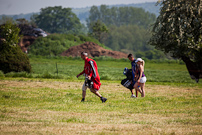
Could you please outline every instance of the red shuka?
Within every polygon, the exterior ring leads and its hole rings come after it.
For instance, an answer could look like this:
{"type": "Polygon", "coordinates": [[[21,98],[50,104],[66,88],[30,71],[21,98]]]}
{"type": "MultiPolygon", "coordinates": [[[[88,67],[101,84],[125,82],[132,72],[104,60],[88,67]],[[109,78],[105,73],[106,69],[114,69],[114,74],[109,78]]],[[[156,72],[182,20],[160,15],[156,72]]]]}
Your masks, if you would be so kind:
{"type": "Polygon", "coordinates": [[[97,65],[95,61],[87,57],[85,60],[85,64],[84,69],[80,74],[81,75],[85,73],[86,76],[90,76],[92,81],[93,81],[93,88],[97,90],[99,90],[100,86],[101,86],[100,79],[98,71],[97,65]]]}

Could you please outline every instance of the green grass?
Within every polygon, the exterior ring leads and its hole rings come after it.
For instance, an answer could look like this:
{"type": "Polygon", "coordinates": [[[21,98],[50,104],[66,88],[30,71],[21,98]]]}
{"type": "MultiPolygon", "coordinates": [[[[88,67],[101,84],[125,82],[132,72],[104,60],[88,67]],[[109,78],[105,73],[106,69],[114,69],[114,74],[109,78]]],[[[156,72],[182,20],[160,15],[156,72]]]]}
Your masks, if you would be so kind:
{"type": "Polygon", "coordinates": [[[202,94],[201,87],[197,86],[190,87],[162,85],[146,84],[146,98],[130,98],[130,92],[116,81],[102,81],[100,93],[109,100],[105,103],[101,103],[100,99],[93,94],[88,89],[85,103],[80,102],[81,98],[81,88],[83,81],[81,80],[73,81],[53,79],[23,79],[19,78],[5,79],[0,81],[0,122],[1,128],[0,130],[2,134],[83,134],[134,134],[134,132],[138,134],[165,134],[202,134],[202,114],[201,110],[202,102],[202,94]]]}
{"type": "MultiPolygon", "coordinates": [[[[57,57],[32,57],[34,56],[30,57],[31,67],[32,65],[32,71],[31,75],[24,75],[24,77],[31,78],[48,78],[69,79],[73,80],[77,79],[76,76],[79,73],[83,70],[84,62],[81,58],[77,58],[57,57]]],[[[145,68],[145,73],[147,77],[147,82],[169,83],[186,83],[190,84],[195,83],[195,81],[191,79],[185,65],[178,62],[162,63],[164,62],[158,63],[154,63],[154,61],[146,61],[145,68]]],[[[119,60],[107,58],[102,57],[104,58],[95,58],[95,59],[97,63],[100,76],[101,80],[104,80],[119,81],[125,78],[123,74],[123,69],[126,67],[131,68],[131,66],[129,60],[125,59],[119,60]]],[[[11,77],[17,77],[21,75],[13,75],[8,74],[4,76],[11,77]]],[[[78,79],[83,80],[82,76],[78,79]]],[[[23,74],[20,76],[23,77],[23,74]]]]}
{"type": "Polygon", "coordinates": [[[81,88],[84,77],[76,78],[76,75],[83,70],[84,61],[79,58],[53,57],[30,57],[33,72],[30,74],[24,72],[18,73],[13,73],[4,74],[0,71],[0,134],[50,134],[54,135],[59,134],[80,134],[84,135],[91,134],[101,135],[110,134],[167,134],[190,134],[188,135],[202,134],[202,114],[201,110],[202,102],[202,82],[196,83],[190,78],[185,65],[177,62],[163,63],[155,63],[152,61],[146,61],[145,72],[147,79],[145,88],[146,94],[146,98],[130,98],[130,91],[121,85],[120,81],[126,77],[123,74],[123,69],[131,66],[129,60],[118,60],[107,58],[95,58],[97,62],[102,85],[101,86],[100,93],[109,100],[105,104],[101,103],[100,99],[93,94],[88,89],[86,99],[84,103],[81,102],[81,88]]]}

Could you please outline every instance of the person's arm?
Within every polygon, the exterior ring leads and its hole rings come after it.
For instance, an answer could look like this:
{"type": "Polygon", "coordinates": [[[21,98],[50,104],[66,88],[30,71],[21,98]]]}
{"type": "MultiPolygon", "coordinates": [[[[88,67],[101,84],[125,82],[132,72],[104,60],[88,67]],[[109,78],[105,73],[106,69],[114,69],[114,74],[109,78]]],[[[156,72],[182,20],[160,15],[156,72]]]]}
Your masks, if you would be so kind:
{"type": "Polygon", "coordinates": [[[77,75],[77,78],[81,75],[85,73],[85,70],[82,71],[82,72],[77,75]]]}
{"type": "Polygon", "coordinates": [[[90,74],[88,76],[89,79],[91,79],[93,75],[94,74],[96,78],[96,73],[95,69],[96,71],[94,64],[94,62],[93,61],[89,61],[89,64],[91,68],[90,70],[90,74]]]}

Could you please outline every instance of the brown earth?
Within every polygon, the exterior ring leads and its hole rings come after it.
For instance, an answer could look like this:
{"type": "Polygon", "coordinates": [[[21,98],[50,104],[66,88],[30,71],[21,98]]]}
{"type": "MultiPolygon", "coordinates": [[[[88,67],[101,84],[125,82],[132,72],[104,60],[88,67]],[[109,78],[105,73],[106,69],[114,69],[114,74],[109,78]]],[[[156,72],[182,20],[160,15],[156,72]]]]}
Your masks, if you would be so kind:
{"type": "Polygon", "coordinates": [[[74,46],[65,51],[60,55],[63,56],[70,56],[75,57],[80,56],[81,52],[85,52],[89,54],[88,55],[89,57],[93,57],[106,56],[118,59],[123,58],[127,58],[127,54],[121,52],[109,50],[105,49],[101,47],[95,43],[91,42],[86,42],[86,43],[76,46],[74,46]]]}

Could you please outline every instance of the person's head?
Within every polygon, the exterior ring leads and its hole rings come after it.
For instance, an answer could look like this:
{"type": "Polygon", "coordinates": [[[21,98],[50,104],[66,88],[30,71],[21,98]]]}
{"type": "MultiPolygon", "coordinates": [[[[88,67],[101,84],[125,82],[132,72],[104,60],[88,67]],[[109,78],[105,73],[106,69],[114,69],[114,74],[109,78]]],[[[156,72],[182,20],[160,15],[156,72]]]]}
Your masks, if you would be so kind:
{"type": "Polygon", "coordinates": [[[142,58],[137,58],[137,60],[135,61],[138,65],[142,64],[144,67],[144,60],[140,59],[142,58]]]}
{"type": "Polygon", "coordinates": [[[128,58],[131,62],[135,59],[134,58],[132,54],[130,54],[129,53],[128,58]]]}
{"type": "Polygon", "coordinates": [[[85,52],[81,52],[81,57],[84,61],[87,57],[89,55],[85,52]]]}

